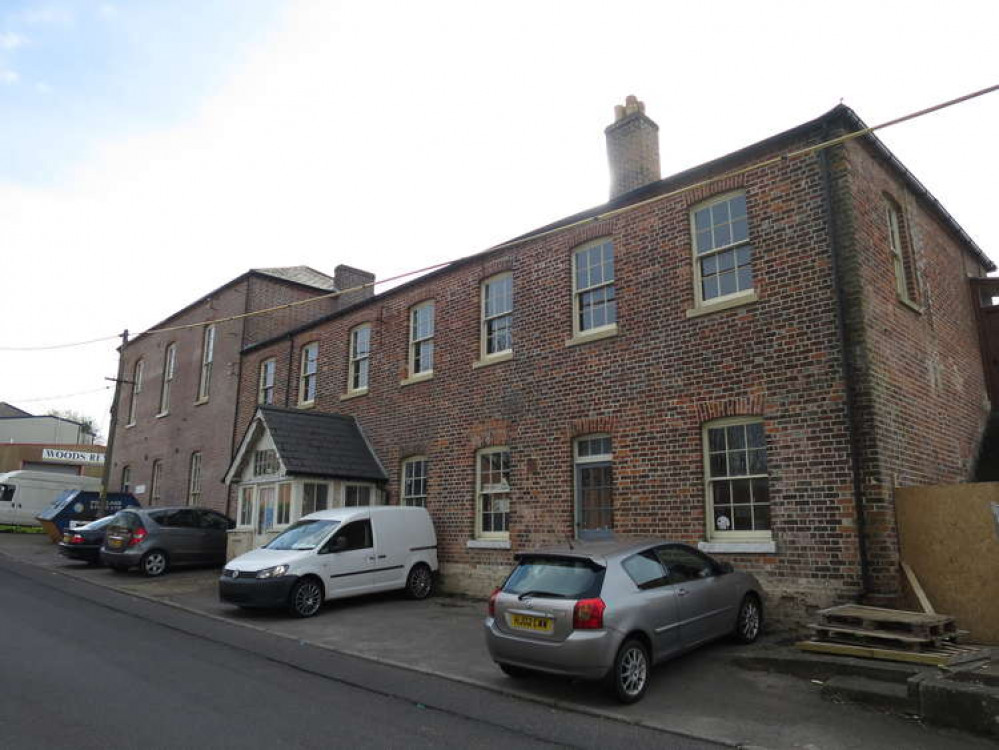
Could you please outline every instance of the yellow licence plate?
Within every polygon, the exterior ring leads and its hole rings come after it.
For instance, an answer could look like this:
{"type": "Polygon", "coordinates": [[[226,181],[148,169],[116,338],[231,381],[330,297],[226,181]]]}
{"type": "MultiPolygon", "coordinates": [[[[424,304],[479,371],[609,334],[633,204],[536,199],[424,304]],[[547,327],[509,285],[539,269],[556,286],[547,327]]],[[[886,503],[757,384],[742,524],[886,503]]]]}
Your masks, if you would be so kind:
{"type": "Polygon", "coordinates": [[[515,628],[537,632],[551,633],[553,629],[553,620],[549,617],[543,617],[515,614],[510,614],[510,625],[515,628]]]}
{"type": "Polygon", "coordinates": [[[123,544],[123,540],[119,538],[108,538],[108,546],[114,548],[120,548],[123,544]]]}
{"type": "Polygon", "coordinates": [[[68,543],[69,543],[72,536],[72,534],[68,533],[64,533],[63,538],[63,542],[68,543]]]}

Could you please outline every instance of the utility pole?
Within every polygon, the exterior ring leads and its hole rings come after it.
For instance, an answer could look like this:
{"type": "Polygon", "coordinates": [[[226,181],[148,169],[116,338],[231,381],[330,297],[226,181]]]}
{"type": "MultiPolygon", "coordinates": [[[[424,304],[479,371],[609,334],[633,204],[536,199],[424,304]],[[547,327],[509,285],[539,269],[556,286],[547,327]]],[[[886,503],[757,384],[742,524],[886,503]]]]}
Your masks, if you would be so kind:
{"type": "Polygon", "coordinates": [[[119,359],[117,375],[114,380],[115,384],[114,396],[110,410],[109,434],[106,448],[99,502],[101,517],[107,515],[107,494],[110,478],[114,445],[117,423],[119,397],[124,374],[124,351],[129,339],[129,334],[126,328],[121,335],[122,341],[119,351],[119,359]]]}

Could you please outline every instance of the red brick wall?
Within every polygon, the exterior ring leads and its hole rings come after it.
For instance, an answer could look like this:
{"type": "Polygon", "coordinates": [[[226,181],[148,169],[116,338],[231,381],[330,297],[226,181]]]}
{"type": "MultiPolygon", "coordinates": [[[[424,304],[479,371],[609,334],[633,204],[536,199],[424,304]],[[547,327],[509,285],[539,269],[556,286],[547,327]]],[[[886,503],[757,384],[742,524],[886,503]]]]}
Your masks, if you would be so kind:
{"type": "Polygon", "coordinates": [[[278,358],[279,404],[295,405],[299,347],[319,340],[320,372],[316,409],[356,415],[390,474],[391,501],[398,502],[400,461],[409,454],[424,453],[430,458],[429,508],[435,519],[449,586],[482,592],[508,569],[512,552],[568,536],[573,531],[572,437],[596,428],[613,435],[616,529],[623,531],[662,534],[693,543],[705,538],[702,423],[719,415],[752,414],[765,419],[777,554],[740,555],[735,562],[762,575],[773,600],[789,597],[800,603],[823,603],[856,593],[860,586],[849,442],[829,243],[819,161],[813,157],[790,161],[748,174],[723,188],[743,187],[747,194],[758,303],[691,319],[685,314],[694,304],[689,209],[692,198],[680,196],[624,213],[595,226],[561,232],[463,265],[388,294],[303,334],[245,354],[238,425],[240,435],[253,414],[258,363],[269,355],[278,358]],[[571,347],[571,256],[578,243],[604,235],[614,239],[619,335],[571,347]],[[512,455],[512,550],[468,549],[474,531],[475,450],[495,444],[509,444],[512,455]],[[512,270],[514,282],[514,359],[479,369],[479,282],[500,270],[512,270]],[[436,302],[435,373],[431,380],[406,386],[408,309],[429,298],[436,302]],[[370,394],[345,401],[348,330],[363,321],[373,326],[370,394]],[[292,389],[282,390],[289,371],[292,389]]]}
{"type": "Polygon", "coordinates": [[[988,411],[970,277],[985,274],[982,268],[962,247],[960,242],[868,147],[854,141],[832,157],[837,177],[836,205],[842,224],[850,337],[855,343],[852,360],[858,392],[857,433],[863,450],[862,481],[872,593],[888,602],[899,592],[898,550],[893,501],[894,487],[959,482],[969,480],[988,411]],[[901,208],[906,244],[915,265],[919,311],[901,301],[898,296],[885,209],[886,194],[901,208]]]}

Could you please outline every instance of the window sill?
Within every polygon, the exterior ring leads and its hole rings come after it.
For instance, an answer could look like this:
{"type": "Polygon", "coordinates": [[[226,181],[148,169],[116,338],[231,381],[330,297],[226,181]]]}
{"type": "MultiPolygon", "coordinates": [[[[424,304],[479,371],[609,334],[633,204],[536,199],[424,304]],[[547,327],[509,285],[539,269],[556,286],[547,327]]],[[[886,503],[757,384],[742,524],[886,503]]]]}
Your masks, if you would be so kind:
{"type": "Polygon", "coordinates": [[[369,392],[367,388],[365,388],[349,392],[340,396],[339,398],[340,402],[368,395],[369,392]]]}
{"type": "Polygon", "coordinates": [[[208,397],[204,397],[199,399],[194,402],[195,407],[196,406],[208,403],[209,402],[209,398],[208,397]]]}
{"type": "Polygon", "coordinates": [[[432,379],[434,376],[434,370],[423,372],[408,377],[400,382],[400,386],[402,387],[422,382],[432,379]]]}
{"type": "Polygon", "coordinates": [[[315,400],[311,401],[305,402],[300,402],[296,404],[296,408],[300,409],[305,410],[311,409],[315,407],[315,400]]]}
{"type": "Polygon", "coordinates": [[[698,542],[697,547],[701,551],[709,553],[776,553],[776,545],[773,540],[745,541],[736,541],[702,541],[698,542]]]}
{"type": "Polygon", "coordinates": [[[472,370],[512,360],[514,355],[512,350],[507,351],[491,355],[487,355],[472,363],[472,370]]]}
{"type": "Polygon", "coordinates": [[[158,413],[153,417],[157,419],[163,418],[169,416],[170,412],[166,411],[167,412],[162,412],[158,413]]]}
{"type": "Polygon", "coordinates": [[[566,347],[576,346],[599,340],[610,338],[618,335],[618,327],[616,323],[612,325],[581,333],[575,333],[572,338],[565,342],[566,347]]]}
{"type": "Polygon", "coordinates": [[[466,547],[472,549],[511,549],[511,544],[509,540],[495,539],[474,539],[466,541],[466,547]]]}
{"type": "Polygon", "coordinates": [[[924,308],[916,303],[904,297],[899,296],[898,299],[899,303],[913,311],[918,314],[922,315],[924,311],[924,308]]]}
{"type": "Polygon", "coordinates": [[[130,422],[125,425],[126,430],[132,428],[136,426],[136,422],[130,422]]]}
{"type": "Polygon", "coordinates": [[[703,303],[691,309],[686,310],[686,318],[693,318],[739,307],[757,302],[758,298],[754,290],[743,293],[714,302],[703,303]]]}

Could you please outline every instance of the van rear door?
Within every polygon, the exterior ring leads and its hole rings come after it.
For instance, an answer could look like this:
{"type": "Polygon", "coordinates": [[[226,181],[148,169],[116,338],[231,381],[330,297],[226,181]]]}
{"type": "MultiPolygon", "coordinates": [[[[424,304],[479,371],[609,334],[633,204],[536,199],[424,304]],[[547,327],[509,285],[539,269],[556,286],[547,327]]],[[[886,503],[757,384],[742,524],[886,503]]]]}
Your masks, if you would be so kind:
{"type": "Polygon", "coordinates": [[[0,524],[6,525],[14,523],[14,499],[17,487],[14,484],[0,484],[0,524]]]}

